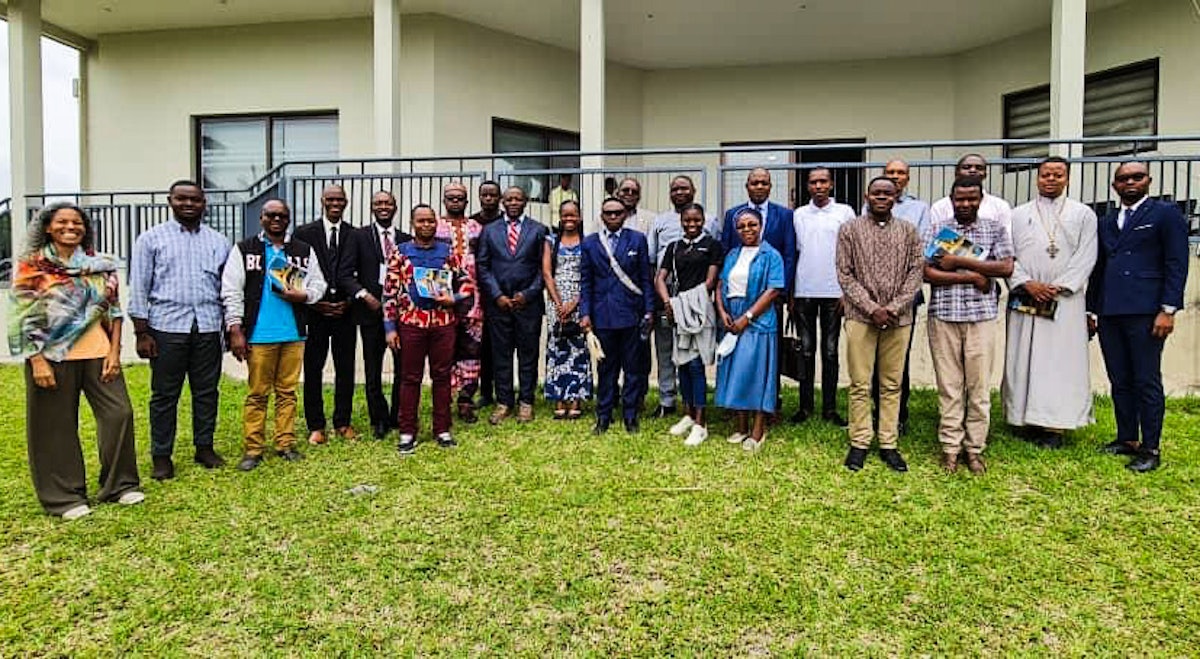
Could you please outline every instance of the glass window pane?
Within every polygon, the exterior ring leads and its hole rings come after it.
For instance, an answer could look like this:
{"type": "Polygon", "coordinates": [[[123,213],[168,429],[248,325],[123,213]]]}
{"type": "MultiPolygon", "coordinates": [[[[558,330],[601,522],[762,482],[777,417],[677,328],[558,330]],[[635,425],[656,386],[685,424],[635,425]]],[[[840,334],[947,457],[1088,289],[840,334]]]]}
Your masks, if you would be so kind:
{"type": "MultiPolygon", "coordinates": [[[[724,158],[725,165],[758,166],[766,167],[771,174],[772,186],[769,200],[785,206],[789,206],[789,170],[773,168],[790,163],[790,150],[736,153],[725,153],[724,158]]],[[[732,170],[726,172],[724,178],[725,207],[721,212],[745,202],[747,198],[745,186],[749,170],[732,170]]]]}
{"type": "Polygon", "coordinates": [[[275,166],[286,161],[303,161],[335,159],[339,156],[338,121],[337,116],[321,116],[319,117],[291,117],[274,119],[272,123],[272,144],[271,165],[275,166]]]}
{"type": "Polygon", "coordinates": [[[265,174],[267,169],[266,138],[266,119],[245,119],[241,120],[203,120],[200,127],[200,172],[202,185],[207,189],[245,189],[265,174]]]}

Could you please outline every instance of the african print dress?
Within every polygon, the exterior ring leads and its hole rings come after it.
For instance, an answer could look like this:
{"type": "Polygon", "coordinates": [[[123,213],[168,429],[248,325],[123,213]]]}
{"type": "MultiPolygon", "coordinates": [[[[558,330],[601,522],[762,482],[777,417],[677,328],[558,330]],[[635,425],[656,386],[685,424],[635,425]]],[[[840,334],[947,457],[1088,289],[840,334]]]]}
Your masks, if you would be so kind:
{"type": "MultiPolygon", "coordinates": [[[[483,336],[483,316],[482,295],[473,297],[471,308],[459,311],[455,347],[455,358],[451,373],[451,388],[457,392],[459,401],[471,401],[478,390],[481,366],[481,344],[483,336]]],[[[471,281],[477,281],[476,276],[475,254],[482,225],[474,220],[468,219],[460,224],[440,217],[435,238],[450,245],[451,254],[459,258],[465,267],[471,281]]]]}
{"type": "MultiPolygon", "coordinates": [[[[578,306],[565,323],[561,325],[557,319],[557,308],[550,299],[546,306],[548,323],[544,393],[547,400],[567,402],[585,400],[592,398],[593,385],[590,356],[587,347],[585,334],[577,329],[580,318],[578,306]]],[[[577,245],[570,247],[559,243],[554,276],[554,281],[561,300],[565,303],[578,300],[580,292],[582,254],[582,241],[577,245]]],[[[554,249],[553,238],[549,238],[547,249],[554,249]]]]}

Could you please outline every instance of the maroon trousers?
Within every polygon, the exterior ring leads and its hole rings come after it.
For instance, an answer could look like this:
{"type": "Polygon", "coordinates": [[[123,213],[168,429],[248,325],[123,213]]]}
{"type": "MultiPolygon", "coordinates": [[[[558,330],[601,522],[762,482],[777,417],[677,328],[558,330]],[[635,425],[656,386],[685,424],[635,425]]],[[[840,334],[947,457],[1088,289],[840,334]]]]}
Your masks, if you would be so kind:
{"type": "Polygon", "coordinates": [[[399,323],[398,332],[403,347],[401,351],[398,428],[400,434],[416,436],[419,428],[418,414],[425,364],[428,359],[432,384],[432,428],[434,437],[451,429],[451,371],[454,361],[456,326],[423,328],[399,323]]]}

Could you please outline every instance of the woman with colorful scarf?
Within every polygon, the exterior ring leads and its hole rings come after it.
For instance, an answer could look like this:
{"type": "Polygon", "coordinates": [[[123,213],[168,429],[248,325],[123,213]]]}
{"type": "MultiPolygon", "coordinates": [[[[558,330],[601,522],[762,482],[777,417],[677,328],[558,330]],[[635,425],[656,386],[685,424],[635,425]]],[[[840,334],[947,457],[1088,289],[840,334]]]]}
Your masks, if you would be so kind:
{"type": "Polygon", "coordinates": [[[17,263],[12,281],[9,343],[12,354],[26,356],[27,410],[27,445],[33,486],[45,511],[71,521],[89,514],[85,466],[78,431],[79,393],[85,394],[95,416],[100,463],[100,489],[96,500],[131,505],[143,502],[136,462],[133,413],[120,365],[121,317],[116,260],[93,252],[93,227],[83,210],[70,204],[54,204],[41,212],[30,228],[30,249],[17,263]]]}

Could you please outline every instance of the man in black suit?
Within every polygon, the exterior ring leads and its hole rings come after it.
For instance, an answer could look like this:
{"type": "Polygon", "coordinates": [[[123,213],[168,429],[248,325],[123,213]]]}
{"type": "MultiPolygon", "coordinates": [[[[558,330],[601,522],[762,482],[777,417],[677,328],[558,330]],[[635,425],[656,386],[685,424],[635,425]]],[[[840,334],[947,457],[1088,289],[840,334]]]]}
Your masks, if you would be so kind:
{"type": "MultiPolygon", "coordinates": [[[[379,191],[373,195],[371,205],[374,222],[352,232],[350,245],[343,252],[339,267],[338,288],[352,303],[352,317],[359,326],[363,345],[365,391],[372,430],[376,439],[383,439],[398,423],[398,389],[394,383],[389,404],[382,391],[382,367],[386,348],[382,309],[382,286],[388,254],[400,244],[411,240],[411,236],[392,224],[397,210],[396,198],[388,191],[379,191]]],[[[399,373],[400,359],[397,351],[392,351],[393,374],[399,373]]]]}
{"type": "Polygon", "coordinates": [[[1165,404],[1161,375],[1161,357],[1166,338],[1174,331],[1174,315],[1183,305],[1188,266],[1188,228],[1180,209],[1174,204],[1148,198],[1151,179],[1146,163],[1128,162],[1116,169],[1112,185],[1120,199],[1120,206],[1099,221],[1098,257],[1087,293],[1089,330],[1098,334],[1112,390],[1118,437],[1102,448],[1110,454],[1133,456],[1126,468],[1136,472],[1152,471],[1160,466],[1160,443],[1165,404]]]}
{"type": "Polygon", "coordinates": [[[484,296],[486,324],[491,337],[497,405],[488,421],[495,426],[508,417],[515,402],[519,402],[517,421],[526,422],[533,420],[533,407],[544,305],[541,263],[547,232],[546,227],[523,213],[528,199],[520,187],[509,187],[502,197],[504,217],[485,226],[480,236],[476,262],[480,293],[484,296]],[[515,400],[513,389],[513,355],[516,351],[520,401],[515,400]]]}
{"type": "Polygon", "coordinates": [[[294,233],[295,237],[312,246],[325,280],[330,283],[322,299],[306,308],[307,335],[304,351],[304,411],[311,446],[328,442],[323,394],[323,371],[328,355],[332,351],[335,370],[334,385],[335,390],[332,420],[335,434],[351,441],[358,437],[351,425],[354,384],[356,345],[355,326],[348,313],[349,307],[344,291],[337,286],[340,252],[348,246],[352,230],[343,219],[347,203],[346,193],[341,185],[329,185],[323,190],[321,200],[324,214],[322,219],[298,227],[294,233]]]}

